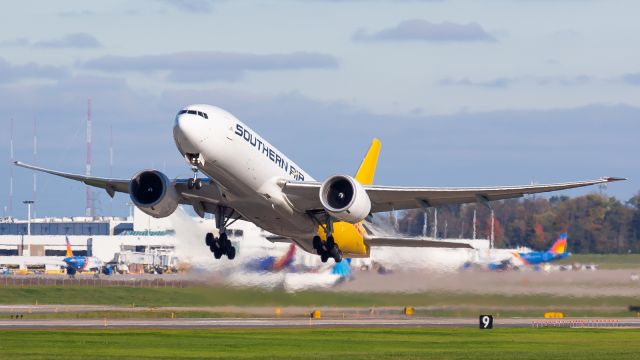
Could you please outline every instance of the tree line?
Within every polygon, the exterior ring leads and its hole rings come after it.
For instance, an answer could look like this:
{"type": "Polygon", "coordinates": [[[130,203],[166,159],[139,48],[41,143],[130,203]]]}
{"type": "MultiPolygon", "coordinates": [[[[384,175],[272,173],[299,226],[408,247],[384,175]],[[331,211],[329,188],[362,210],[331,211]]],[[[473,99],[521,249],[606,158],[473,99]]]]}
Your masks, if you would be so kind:
{"type": "MultiPolygon", "coordinates": [[[[640,253],[640,192],[625,202],[601,193],[590,193],[579,197],[555,196],[548,198],[537,196],[492,202],[491,206],[494,212],[494,247],[513,247],[526,246],[536,250],[547,250],[562,232],[568,232],[569,251],[576,253],[640,253]]],[[[474,210],[476,214],[476,238],[489,238],[491,233],[491,209],[478,203],[464,205],[449,205],[437,207],[437,238],[472,238],[474,210]]],[[[386,219],[395,225],[397,231],[414,236],[424,235],[433,236],[435,209],[426,211],[418,209],[398,212],[386,219]]]]}

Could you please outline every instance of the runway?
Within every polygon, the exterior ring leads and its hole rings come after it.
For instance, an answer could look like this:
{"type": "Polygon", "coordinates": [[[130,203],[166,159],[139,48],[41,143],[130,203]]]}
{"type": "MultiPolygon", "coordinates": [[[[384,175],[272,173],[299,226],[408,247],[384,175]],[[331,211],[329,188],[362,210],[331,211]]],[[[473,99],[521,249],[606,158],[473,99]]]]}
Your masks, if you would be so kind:
{"type": "MultiPolygon", "coordinates": [[[[315,327],[479,327],[479,320],[475,318],[400,318],[395,319],[381,318],[351,319],[314,319],[292,318],[283,319],[275,318],[182,318],[178,319],[4,319],[0,320],[0,329],[44,329],[67,328],[162,328],[179,329],[208,328],[292,328],[315,327]]],[[[494,320],[494,328],[530,328],[547,327],[640,328],[640,318],[576,318],[554,319],[526,318],[505,318],[494,320]]]]}

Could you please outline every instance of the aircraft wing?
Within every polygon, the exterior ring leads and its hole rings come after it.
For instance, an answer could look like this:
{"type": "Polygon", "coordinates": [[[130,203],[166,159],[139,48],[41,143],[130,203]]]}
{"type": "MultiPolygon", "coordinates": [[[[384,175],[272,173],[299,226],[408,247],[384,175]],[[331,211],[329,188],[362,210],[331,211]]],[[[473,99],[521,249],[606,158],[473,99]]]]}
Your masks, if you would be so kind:
{"type": "Polygon", "coordinates": [[[57,171],[43,168],[27,164],[17,161],[15,161],[15,165],[25,168],[58,176],[82,182],[88,185],[104,189],[108,192],[112,198],[116,192],[128,193],[128,190],[130,179],[115,179],[95,177],[57,171]]]}
{"type": "MultiPolygon", "coordinates": [[[[369,185],[363,185],[371,201],[372,206],[371,213],[436,206],[450,204],[458,204],[479,202],[483,203],[490,201],[521,197],[526,194],[531,194],[562,190],[610,182],[624,180],[624,178],[604,177],[599,179],[574,182],[515,186],[481,187],[400,187],[369,185]]],[[[283,191],[293,206],[303,211],[312,211],[324,210],[319,198],[320,182],[294,182],[288,181],[283,186],[283,191]]]]}
{"type": "MultiPolygon", "coordinates": [[[[218,204],[222,203],[221,192],[217,185],[208,179],[202,179],[203,183],[203,187],[199,190],[189,189],[187,185],[188,179],[176,179],[173,182],[178,193],[181,197],[180,204],[192,205],[197,213],[203,217],[205,212],[214,213],[218,204]]],[[[129,187],[130,179],[119,179],[95,177],[63,172],[52,170],[31,165],[16,161],[15,165],[25,168],[50,174],[82,182],[88,185],[106,190],[106,191],[112,198],[116,192],[129,193],[129,187]]]]}

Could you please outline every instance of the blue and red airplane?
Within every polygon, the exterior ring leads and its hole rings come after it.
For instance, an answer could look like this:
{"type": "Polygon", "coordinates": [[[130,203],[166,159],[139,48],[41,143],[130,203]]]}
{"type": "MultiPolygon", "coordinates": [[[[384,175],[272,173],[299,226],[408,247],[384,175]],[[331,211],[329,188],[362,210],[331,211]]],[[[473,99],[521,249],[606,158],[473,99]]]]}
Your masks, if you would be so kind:
{"type": "Polygon", "coordinates": [[[67,267],[66,270],[68,275],[73,276],[78,272],[96,270],[99,272],[101,272],[105,264],[99,259],[95,257],[78,256],[74,256],[71,247],[68,237],[64,237],[66,238],[66,256],[63,260],[67,267]]]}
{"type": "Polygon", "coordinates": [[[533,251],[531,252],[514,252],[513,254],[516,260],[520,261],[524,265],[535,265],[554,261],[562,259],[570,255],[567,251],[567,239],[568,237],[566,231],[560,235],[558,240],[553,244],[549,250],[542,252],[533,251]]]}

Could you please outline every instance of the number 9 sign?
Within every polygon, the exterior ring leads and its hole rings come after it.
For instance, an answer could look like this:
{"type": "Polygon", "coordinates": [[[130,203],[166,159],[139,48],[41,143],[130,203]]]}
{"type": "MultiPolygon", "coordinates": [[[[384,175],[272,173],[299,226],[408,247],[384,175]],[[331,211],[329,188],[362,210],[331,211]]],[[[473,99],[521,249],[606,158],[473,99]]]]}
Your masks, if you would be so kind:
{"type": "Polygon", "coordinates": [[[479,318],[479,328],[482,329],[492,329],[493,327],[493,316],[491,315],[480,315],[479,318]]]}

